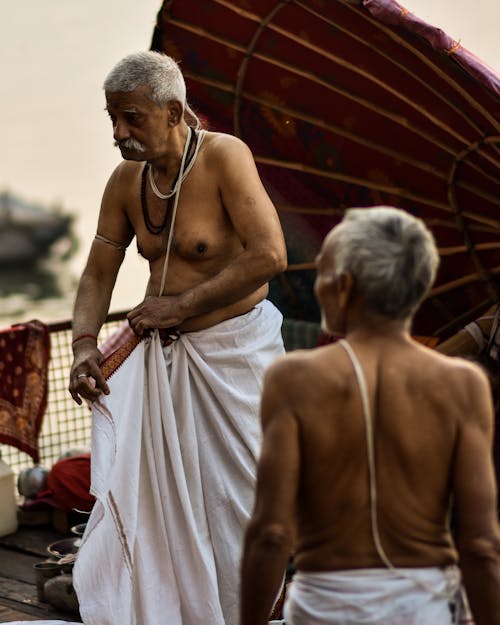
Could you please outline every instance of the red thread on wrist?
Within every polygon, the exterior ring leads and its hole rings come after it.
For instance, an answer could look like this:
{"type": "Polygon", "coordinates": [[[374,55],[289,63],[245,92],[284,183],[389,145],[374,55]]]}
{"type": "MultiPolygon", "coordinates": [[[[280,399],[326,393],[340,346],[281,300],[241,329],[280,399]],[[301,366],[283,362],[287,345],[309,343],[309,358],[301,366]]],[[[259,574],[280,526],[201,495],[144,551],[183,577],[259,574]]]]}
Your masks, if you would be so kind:
{"type": "Polygon", "coordinates": [[[73,346],[79,341],[86,338],[91,338],[97,342],[97,336],[90,334],[86,334],[88,333],[77,336],[72,342],[72,346],[73,346]]]}

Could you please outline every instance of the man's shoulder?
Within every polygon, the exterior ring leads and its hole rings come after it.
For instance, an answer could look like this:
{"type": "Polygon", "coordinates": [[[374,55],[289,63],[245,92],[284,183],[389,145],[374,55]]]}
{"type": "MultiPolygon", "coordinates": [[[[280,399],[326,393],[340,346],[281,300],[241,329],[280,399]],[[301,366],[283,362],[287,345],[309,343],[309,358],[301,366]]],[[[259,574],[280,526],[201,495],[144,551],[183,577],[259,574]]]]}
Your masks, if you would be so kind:
{"type": "Polygon", "coordinates": [[[483,367],[477,363],[469,359],[459,356],[449,356],[438,352],[432,349],[424,347],[418,347],[421,353],[419,358],[414,363],[417,371],[423,376],[437,380],[445,381],[447,387],[455,389],[458,397],[469,396],[471,392],[475,393],[487,390],[489,386],[488,376],[483,367]]]}
{"type": "Polygon", "coordinates": [[[301,387],[314,380],[319,381],[322,377],[327,377],[330,384],[343,378],[344,369],[347,369],[341,355],[342,349],[337,345],[329,345],[310,349],[300,349],[292,351],[274,361],[267,371],[268,377],[295,388],[294,381],[301,387]]]}
{"type": "Polygon", "coordinates": [[[124,160],[117,165],[111,174],[108,181],[108,188],[117,191],[127,191],[129,186],[135,185],[142,172],[144,166],[144,162],[126,161],[124,160]]]}
{"type": "Polygon", "coordinates": [[[243,152],[250,152],[248,145],[241,139],[233,135],[227,133],[210,131],[206,131],[204,140],[205,150],[210,153],[211,157],[217,156],[224,157],[243,152]]]}
{"type": "Polygon", "coordinates": [[[418,348],[422,355],[422,359],[426,361],[431,366],[433,365],[449,372],[461,376],[470,376],[473,378],[478,378],[487,377],[482,367],[471,359],[460,356],[452,356],[441,353],[436,350],[427,347],[419,346],[418,348]]]}
{"type": "Polygon", "coordinates": [[[116,166],[114,170],[112,175],[116,175],[122,177],[128,178],[132,176],[134,177],[141,173],[145,165],[145,162],[139,161],[123,160],[116,166]]]}
{"type": "Polygon", "coordinates": [[[141,174],[145,164],[142,160],[138,162],[134,161],[122,160],[113,170],[109,178],[110,182],[124,182],[133,178],[134,179],[141,174]]]}
{"type": "Polygon", "coordinates": [[[222,144],[222,145],[227,144],[231,145],[234,144],[246,145],[244,141],[235,135],[233,134],[217,131],[205,130],[204,132],[205,136],[204,141],[213,144],[217,145],[222,144]]]}

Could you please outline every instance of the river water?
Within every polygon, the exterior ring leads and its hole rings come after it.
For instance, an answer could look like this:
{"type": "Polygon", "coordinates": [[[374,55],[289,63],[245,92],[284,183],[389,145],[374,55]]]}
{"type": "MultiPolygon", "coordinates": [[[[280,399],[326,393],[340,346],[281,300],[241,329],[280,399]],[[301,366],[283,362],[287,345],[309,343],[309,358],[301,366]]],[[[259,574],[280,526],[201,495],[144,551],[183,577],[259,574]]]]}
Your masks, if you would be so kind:
{"type": "MultiPolygon", "coordinates": [[[[30,267],[21,267],[14,265],[0,268],[0,330],[14,324],[36,319],[46,323],[70,319],[79,279],[84,266],[92,234],[81,230],[77,224],[75,232],[78,248],[70,258],[64,259],[64,254],[57,243],[49,257],[30,267]]],[[[130,309],[141,301],[145,290],[148,272],[148,264],[138,256],[132,243],[120,271],[110,307],[112,312],[130,309]]]]}

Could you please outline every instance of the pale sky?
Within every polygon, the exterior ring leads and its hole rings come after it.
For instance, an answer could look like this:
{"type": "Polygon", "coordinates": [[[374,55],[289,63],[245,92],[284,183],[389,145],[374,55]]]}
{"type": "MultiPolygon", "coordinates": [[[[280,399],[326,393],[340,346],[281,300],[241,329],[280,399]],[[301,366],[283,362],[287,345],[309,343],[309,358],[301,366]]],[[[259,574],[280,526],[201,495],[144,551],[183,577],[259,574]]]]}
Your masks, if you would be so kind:
{"type": "MultiPolygon", "coordinates": [[[[160,0],[26,0],[19,2],[0,0],[1,11],[0,28],[1,71],[0,100],[2,110],[0,172],[0,190],[7,188],[27,199],[48,203],[57,202],[78,214],[77,230],[82,239],[82,249],[73,261],[75,272],[80,273],[94,232],[102,192],[110,174],[120,159],[119,153],[112,145],[111,127],[104,111],[103,79],[114,64],[127,53],[149,47],[160,0]]],[[[500,0],[408,0],[401,3],[418,16],[441,28],[496,70],[500,72],[500,0]]],[[[142,297],[148,268],[131,248],[120,275],[111,308],[115,310],[133,307],[142,297]]]]}

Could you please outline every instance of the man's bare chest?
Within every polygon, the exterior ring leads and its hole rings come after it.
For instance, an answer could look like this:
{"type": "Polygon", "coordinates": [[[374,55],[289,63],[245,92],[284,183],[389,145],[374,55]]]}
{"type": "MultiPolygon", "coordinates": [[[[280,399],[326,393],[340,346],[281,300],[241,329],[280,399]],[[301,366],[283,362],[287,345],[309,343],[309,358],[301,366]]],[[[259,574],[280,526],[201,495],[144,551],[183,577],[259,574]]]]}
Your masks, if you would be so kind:
{"type": "Polygon", "coordinates": [[[167,248],[169,236],[171,236],[171,257],[181,259],[190,263],[213,261],[221,257],[232,256],[235,249],[241,246],[217,191],[209,185],[204,186],[186,184],[182,189],[176,207],[174,199],[166,200],[158,199],[147,189],[144,197],[136,196],[129,206],[129,217],[135,233],[138,251],[148,262],[153,262],[164,256],[167,248]]]}

